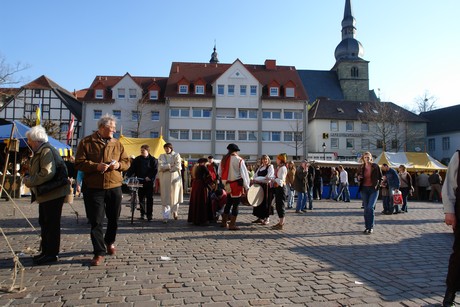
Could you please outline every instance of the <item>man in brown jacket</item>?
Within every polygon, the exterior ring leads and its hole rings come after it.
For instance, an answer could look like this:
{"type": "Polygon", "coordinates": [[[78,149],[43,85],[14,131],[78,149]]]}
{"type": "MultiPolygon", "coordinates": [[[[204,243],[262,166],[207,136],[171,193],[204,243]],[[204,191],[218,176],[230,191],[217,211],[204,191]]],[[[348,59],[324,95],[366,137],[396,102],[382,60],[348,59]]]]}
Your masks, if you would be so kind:
{"type": "Polygon", "coordinates": [[[98,130],[92,134],[82,139],[78,145],[75,162],[75,168],[84,172],[83,185],[83,195],[87,217],[91,225],[91,236],[94,252],[94,256],[91,262],[91,266],[96,266],[102,263],[106,254],[112,255],[116,253],[114,244],[118,225],[118,221],[121,210],[122,193],[121,189],[123,177],[121,172],[128,170],[130,165],[129,158],[125,151],[123,146],[117,139],[113,138],[113,134],[116,130],[116,118],[107,114],[101,117],[98,122],[98,130]],[[104,213],[107,218],[107,229],[104,237],[103,232],[104,213]]]}

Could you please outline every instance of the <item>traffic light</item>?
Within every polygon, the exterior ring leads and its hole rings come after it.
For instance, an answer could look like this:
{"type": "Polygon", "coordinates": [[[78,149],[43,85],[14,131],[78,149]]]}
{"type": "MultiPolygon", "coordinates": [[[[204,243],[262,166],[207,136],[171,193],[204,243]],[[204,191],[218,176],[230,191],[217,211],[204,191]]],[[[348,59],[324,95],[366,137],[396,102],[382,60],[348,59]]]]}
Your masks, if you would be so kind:
{"type": "Polygon", "coordinates": [[[322,137],[324,138],[322,139],[328,139],[329,138],[329,134],[327,133],[323,133],[322,137]]]}

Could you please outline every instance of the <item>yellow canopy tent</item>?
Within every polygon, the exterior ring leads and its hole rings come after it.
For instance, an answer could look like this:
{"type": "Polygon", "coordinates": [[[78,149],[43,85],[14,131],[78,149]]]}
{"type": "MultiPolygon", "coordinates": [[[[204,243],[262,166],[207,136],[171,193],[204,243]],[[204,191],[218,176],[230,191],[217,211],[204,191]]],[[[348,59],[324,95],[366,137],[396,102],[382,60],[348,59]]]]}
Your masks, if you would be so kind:
{"type": "Polygon", "coordinates": [[[159,138],[131,138],[121,135],[120,140],[124,147],[126,152],[127,152],[128,156],[136,156],[140,155],[140,147],[145,144],[150,146],[150,154],[156,158],[158,158],[160,154],[164,153],[164,149],[163,147],[166,142],[164,140],[161,135],[159,138]]]}
{"type": "Polygon", "coordinates": [[[392,168],[397,168],[401,165],[405,165],[408,171],[433,171],[435,170],[446,171],[447,167],[435,159],[431,157],[428,153],[422,152],[399,152],[395,153],[391,152],[382,152],[375,160],[374,162],[380,165],[386,163],[392,168]]]}

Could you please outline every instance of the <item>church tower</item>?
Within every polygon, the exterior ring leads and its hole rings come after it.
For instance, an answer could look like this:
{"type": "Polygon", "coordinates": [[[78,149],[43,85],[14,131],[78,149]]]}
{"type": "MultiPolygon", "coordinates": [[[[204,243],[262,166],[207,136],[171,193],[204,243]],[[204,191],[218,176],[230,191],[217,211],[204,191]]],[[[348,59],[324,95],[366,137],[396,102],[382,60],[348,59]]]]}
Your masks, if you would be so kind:
{"type": "Polygon", "coordinates": [[[218,55],[216,51],[216,45],[214,45],[213,52],[211,55],[211,58],[209,62],[212,63],[217,63],[219,62],[218,57],[218,55]]]}
{"type": "Polygon", "coordinates": [[[356,30],[355,26],[356,21],[352,13],[351,0],[346,0],[345,4],[344,15],[342,22],[342,40],[335,49],[335,54],[336,62],[332,70],[336,71],[345,100],[363,101],[367,101],[370,99],[369,94],[369,79],[368,62],[361,58],[364,54],[364,50],[360,42],[355,38],[356,30]]]}

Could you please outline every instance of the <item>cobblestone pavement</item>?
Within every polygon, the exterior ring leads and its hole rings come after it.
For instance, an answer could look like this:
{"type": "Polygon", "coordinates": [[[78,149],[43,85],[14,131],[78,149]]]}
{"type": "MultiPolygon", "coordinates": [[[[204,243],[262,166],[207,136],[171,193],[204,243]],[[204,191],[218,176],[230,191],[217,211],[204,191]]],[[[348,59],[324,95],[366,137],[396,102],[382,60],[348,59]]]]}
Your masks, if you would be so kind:
{"type": "MultiPolygon", "coordinates": [[[[314,210],[299,215],[288,209],[286,226],[283,231],[271,230],[269,226],[250,224],[254,218],[250,207],[242,207],[238,219],[239,231],[229,231],[215,225],[203,227],[189,225],[186,221],[188,206],[186,201],[180,208],[179,220],[164,224],[159,220],[160,210],[159,196],[155,196],[154,222],[136,220],[132,226],[129,219],[129,208],[123,205],[116,245],[117,253],[113,256],[107,256],[104,264],[98,267],[89,267],[92,250],[82,199],[76,199],[73,207],[80,215],[78,224],[71,207],[66,204],[63,212],[61,253],[59,263],[35,267],[32,263],[30,249],[37,249],[39,241],[38,210],[37,205],[30,205],[28,197],[15,201],[37,230],[32,229],[10,201],[0,201],[0,225],[25,268],[23,278],[24,291],[12,293],[6,291],[12,284],[14,261],[5,239],[0,237],[0,306],[83,306],[96,305],[119,306],[322,306],[437,306],[442,299],[448,260],[453,240],[453,233],[443,222],[442,205],[434,203],[412,202],[409,206],[409,213],[388,216],[377,213],[375,234],[364,235],[363,212],[358,201],[344,202],[316,201],[314,210]]],[[[15,285],[20,285],[22,280],[18,274],[15,285]]],[[[383,210],[379,202],[377,212],[383,210]]],[[[274,215],[271,224],[278,220],[274,215]]]]}

